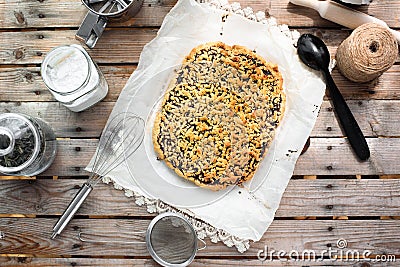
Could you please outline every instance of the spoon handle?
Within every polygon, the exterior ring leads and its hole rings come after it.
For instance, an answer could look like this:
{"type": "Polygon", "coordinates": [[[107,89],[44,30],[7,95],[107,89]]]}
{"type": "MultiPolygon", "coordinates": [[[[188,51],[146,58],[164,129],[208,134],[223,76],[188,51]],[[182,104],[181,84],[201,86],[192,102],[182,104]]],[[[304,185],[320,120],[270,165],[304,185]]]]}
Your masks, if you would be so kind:
{"type": "Polygon", "coordinates": [[[334,107],[337,115],[340,121],[342,127],[351,145],[358,157],[362,160],[367,160],[370,156],[370,151],[368,145],[364,136],[359,126],[352,113],[339,90],[333,80],[328,70],[325,70],[324,72],[327,84],[334,107]]]}

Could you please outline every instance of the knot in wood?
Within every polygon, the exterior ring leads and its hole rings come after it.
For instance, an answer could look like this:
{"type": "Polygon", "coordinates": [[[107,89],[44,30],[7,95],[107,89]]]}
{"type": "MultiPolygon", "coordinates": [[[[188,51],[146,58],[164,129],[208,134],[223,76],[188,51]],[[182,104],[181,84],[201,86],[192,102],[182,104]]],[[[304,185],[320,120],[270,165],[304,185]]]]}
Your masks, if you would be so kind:
{"type": "Polygon", "coordinates": [[[28,72],[26,72],[25,75],[24,75],[27,80],[31,81],[33,78],[33,77],[32,73],[28,72]]]}
{"type": "Polygon", "coordinates": [[[14,55],[16,59],[20,59],[23,58],[24,54],[22,49],[20,48],[19,48],[14,51],[14,55]]]}
{"type": "Polygon", "coordinates": [[[20,12],[14,11],[14,15],[16,19],[19,24],[23,24],[27,21],[25,21],[24,14],[20,11],[18,11],[20,12]]]}
{"type": "Polygon", "coordinates": [[[19,263],[26,263],[27,261],[27,257],[18,257],[17,260],[19,263]]]}

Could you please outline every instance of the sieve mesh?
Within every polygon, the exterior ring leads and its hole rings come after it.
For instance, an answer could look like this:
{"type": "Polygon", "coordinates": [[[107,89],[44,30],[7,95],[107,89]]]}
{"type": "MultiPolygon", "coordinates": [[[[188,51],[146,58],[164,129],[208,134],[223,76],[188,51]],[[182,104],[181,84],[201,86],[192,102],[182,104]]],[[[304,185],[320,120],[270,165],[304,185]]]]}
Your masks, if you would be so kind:
{"type": "Polygon", "coordinates": [[[185,265],[190,263],[193,259],[197,251],[197,237],[191,225],[183,218],[171,215],[162,218],[156,221],[153,226],[149,228],[147,244],[150,252],[155,260],[162,260],[159,263],[169,266],[174,265],[185,265]]]}

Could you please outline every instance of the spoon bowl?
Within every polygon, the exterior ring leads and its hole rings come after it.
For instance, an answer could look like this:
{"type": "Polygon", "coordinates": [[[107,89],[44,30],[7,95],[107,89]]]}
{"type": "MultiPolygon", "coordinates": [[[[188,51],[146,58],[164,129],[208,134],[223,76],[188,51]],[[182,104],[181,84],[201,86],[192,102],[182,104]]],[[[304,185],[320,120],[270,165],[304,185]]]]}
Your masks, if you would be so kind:
{"type": "Polygon", "coordinates": [[[330,54],[326,46],[322,40],[315,36],[310,34],[304,34],[299,38],[298,43],[298,52],[299,56],[304,63],[311,68],[315,70],[323,70],[328,69],[330,61],[330,54]]]}

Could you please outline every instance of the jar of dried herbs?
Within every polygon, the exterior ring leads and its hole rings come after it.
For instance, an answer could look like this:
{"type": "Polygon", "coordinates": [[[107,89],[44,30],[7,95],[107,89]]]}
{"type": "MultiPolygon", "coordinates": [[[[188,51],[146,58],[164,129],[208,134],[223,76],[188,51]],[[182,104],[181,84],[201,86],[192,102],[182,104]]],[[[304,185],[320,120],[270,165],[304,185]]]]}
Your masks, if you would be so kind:
{"type": "Polygon", "coordinates": [[[42,172],[48,168],[54,160],[56,152],[56,140],[53,130],[42,120],[24,114],[4,113],[0,115],[0,172],[7,175],[24,176],[33,176],[42,172]]]}

